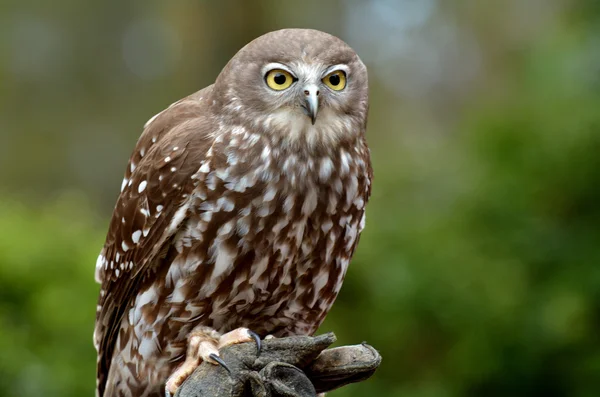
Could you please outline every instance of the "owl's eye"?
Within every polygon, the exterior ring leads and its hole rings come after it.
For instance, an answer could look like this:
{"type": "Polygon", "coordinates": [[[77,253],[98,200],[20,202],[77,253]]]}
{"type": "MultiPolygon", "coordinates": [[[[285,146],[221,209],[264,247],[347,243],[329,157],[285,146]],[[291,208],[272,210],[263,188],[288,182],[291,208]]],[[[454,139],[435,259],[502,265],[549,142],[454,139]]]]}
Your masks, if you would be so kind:
{"type": "Polygon", "coordinates": [[[266,74],[265,79],[267,84],[271,89],[279,91],[289,88],[296,79],[288,72],[282,69],[273,69],[266,74]]]}
{"type": "Polygon", "coordinates": [[[340,91],[344,89],[346,85],[346,75],[344,71],[338,70],[330,73],[321,80],[330,88],[335,91],[340,91]]]}

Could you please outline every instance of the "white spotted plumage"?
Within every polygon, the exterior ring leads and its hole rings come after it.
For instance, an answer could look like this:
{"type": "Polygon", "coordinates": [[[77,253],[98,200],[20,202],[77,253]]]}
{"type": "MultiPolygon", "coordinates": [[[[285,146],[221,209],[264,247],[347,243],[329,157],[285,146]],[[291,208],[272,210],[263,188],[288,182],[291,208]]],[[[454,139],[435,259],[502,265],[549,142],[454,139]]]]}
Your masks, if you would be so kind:
{"type": "MultiPolygon", "coordinates": [[[[364,224],[364,209],[370,193],[372,173],[364,133],[367,109],[366,70],[354,52],[340,40],[316,31],[283,31],[286,51],[297,51],[300,42],[313,47],[303,50],[318,61],[307,63],[299,58],[288,67],[300,76],[299,81],[318,79],[327,68],[338,67],[349,74],[349,92],[333,96],[323,92],[316,124],[300,109],[275,101],[276,109],[263,110],[264,104],[240,89],[236,79],[249,78],[252,68],[233,63],[222,72],[214,85],[173,104],[147,122],[126,170],[104,248],[96,261],[96,280],[102,284],[94,340],[98,353],[98,391],[100,395],[155,395],[176,366],[185,358],[187,334],[198,324],[222,333],[244,325],[262,335],[312,334],[325,317],[339,291],[364,224]],[[328,52],[315,45],[320,42],[327,43],[328,52]]],[[[254,43],[235,57],[253,56],[254,43]]],[[[256,84],[265,85],[262,76],[256,84]]],[[[259,71],[263,64],[255,62],[259,71]]]]}

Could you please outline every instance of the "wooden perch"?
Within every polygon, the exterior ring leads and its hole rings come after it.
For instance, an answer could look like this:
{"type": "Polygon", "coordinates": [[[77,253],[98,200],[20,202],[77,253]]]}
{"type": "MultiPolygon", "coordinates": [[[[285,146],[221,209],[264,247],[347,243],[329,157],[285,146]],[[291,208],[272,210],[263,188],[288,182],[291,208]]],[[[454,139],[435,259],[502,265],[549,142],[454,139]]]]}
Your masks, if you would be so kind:
{"type": "Polygon", "coordinates": [[[230,374],[223,367],[207,363],[201,364],[179,389],[175,397],[198,397],[202,396],[223,397],[275,397],[279,396],[294,397],[315,397],[319,393],[330,391],[350,383],[359,382],[370,377],[381,363],[381,356],[374,348],[366,344],[339,347],[326,349],[337,339],[332,332],[315,337],[297,336],[264,340],[262,350],[257,358],[256,347],[252,342],[226,347],[219,353],[232,373],[230,374]]]}

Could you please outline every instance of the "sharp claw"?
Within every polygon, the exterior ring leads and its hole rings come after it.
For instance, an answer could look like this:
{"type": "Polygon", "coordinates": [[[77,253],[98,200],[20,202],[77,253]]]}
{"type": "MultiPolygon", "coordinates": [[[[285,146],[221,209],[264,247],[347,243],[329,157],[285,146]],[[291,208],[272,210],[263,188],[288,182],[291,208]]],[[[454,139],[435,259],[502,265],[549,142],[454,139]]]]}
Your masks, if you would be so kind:
{"type": "Polygon", "coordinates": [[[257,356],[260,356],[261,351],[262,347],[261,339],[259,335],[254,332],[250,330],[248,330],[249,335],[255,340],[257,347],[257,356]]]}
{"type": "Polygon", "coordinates": [[[172,397],[171,393],[165,388],[165,397],[172,397]]]}
{"type": "Polygon", "coordinates": [[[231,373],[231,371],[224,361],[217,355],[213,353],[212,352],[209,356],[210,360],[211,359],[220,365],[226,370],[227,370],[230,375],[231,373]]]}

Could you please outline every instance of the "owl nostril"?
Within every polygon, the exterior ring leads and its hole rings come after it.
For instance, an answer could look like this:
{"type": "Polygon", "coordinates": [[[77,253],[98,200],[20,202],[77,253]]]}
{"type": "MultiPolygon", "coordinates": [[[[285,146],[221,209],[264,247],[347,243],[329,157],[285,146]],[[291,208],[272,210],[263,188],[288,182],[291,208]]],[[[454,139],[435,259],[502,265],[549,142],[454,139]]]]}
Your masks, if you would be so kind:
{"type": "Polygon", "coordinates": [[[310,93],[308,90],[304,90],[304,94],[308,96],[310,93]]]}
{"type": "Polygon", "coordinates": [[[319,96],[320,92],[321,91],[316,91],[316,96],[319,96]]]}

